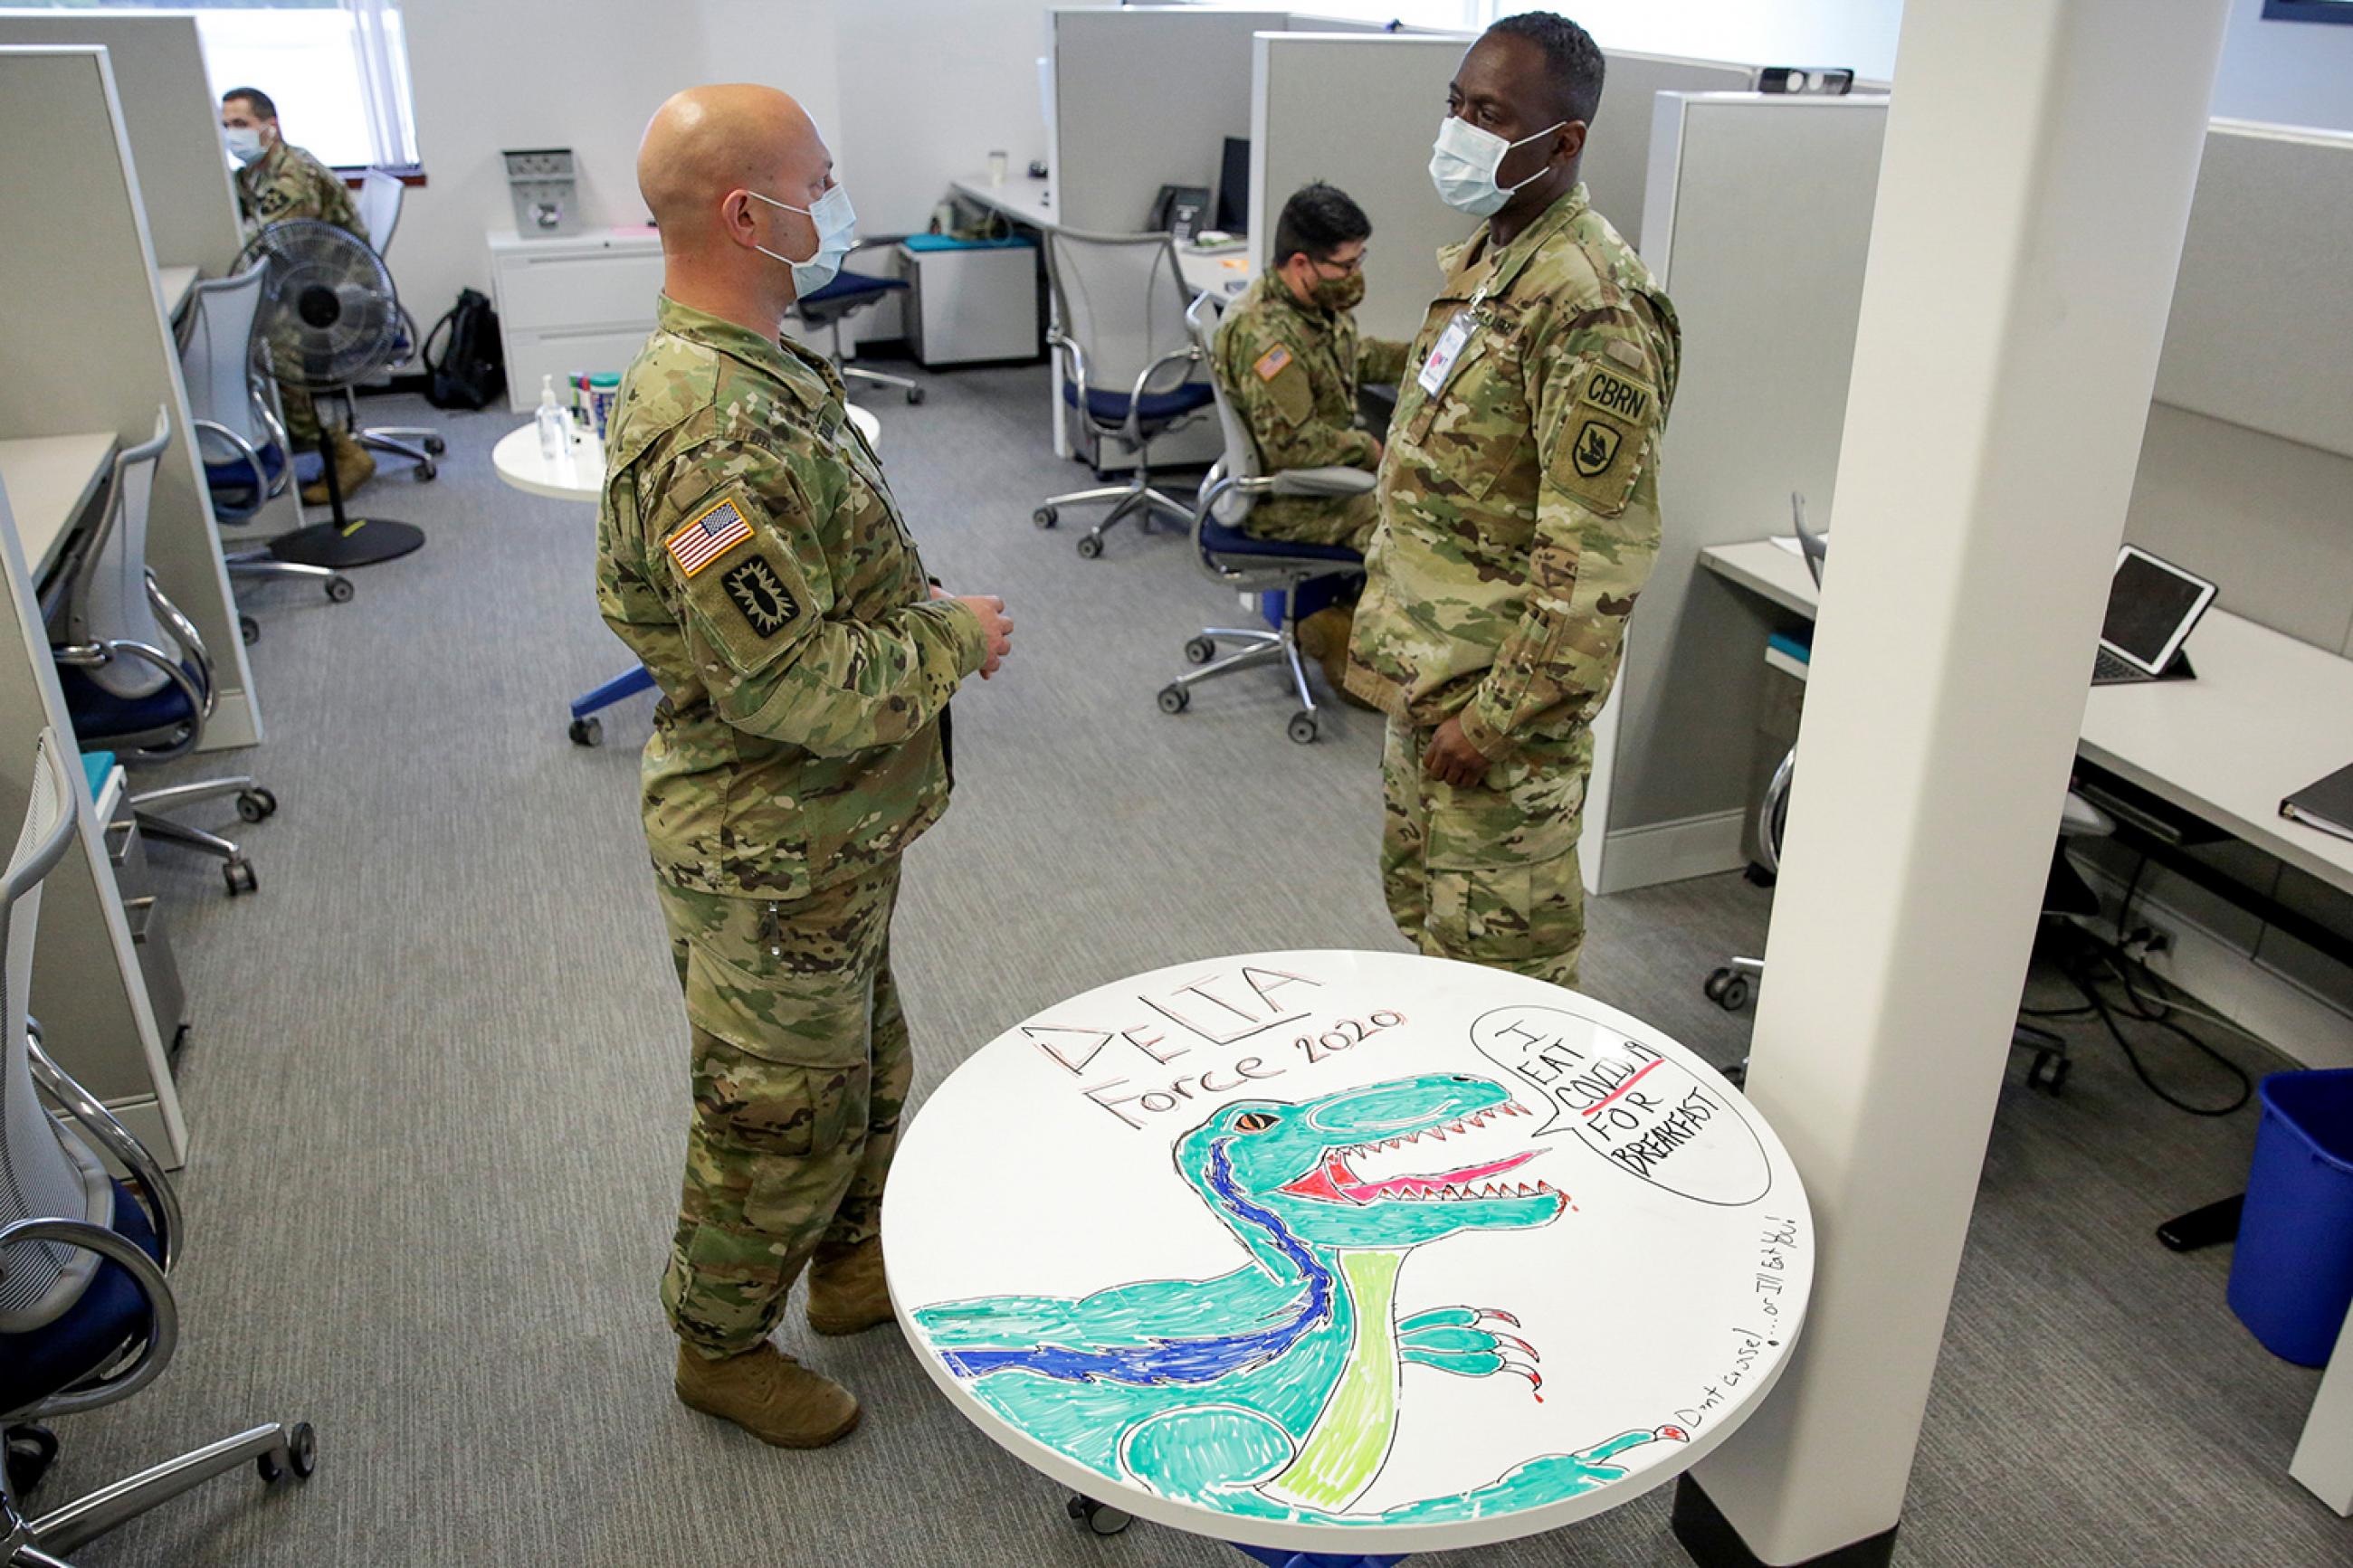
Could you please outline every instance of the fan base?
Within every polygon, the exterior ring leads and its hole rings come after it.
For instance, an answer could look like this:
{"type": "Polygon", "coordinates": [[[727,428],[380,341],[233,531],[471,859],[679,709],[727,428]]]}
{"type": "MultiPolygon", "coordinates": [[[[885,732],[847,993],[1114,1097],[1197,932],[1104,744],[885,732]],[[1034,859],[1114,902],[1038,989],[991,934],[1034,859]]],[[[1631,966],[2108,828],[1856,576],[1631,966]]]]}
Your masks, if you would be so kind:
{"type": "Polygon", "coordinates": [[[268,549],[280,560],[338,570],[382,563],[412,553],[425,543],[425,532],[414,525],[381,518],[355,519],[340,525],[332,521],[311,524],[272,539],[268,549]]]}

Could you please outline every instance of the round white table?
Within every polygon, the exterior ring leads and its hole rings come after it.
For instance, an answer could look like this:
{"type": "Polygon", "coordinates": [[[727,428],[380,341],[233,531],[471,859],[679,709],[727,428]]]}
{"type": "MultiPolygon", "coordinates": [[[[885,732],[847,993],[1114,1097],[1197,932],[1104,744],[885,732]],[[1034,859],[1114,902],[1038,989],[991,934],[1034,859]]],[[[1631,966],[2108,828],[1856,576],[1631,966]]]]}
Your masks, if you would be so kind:
{"type": "Polygon", "coordinates": [[[973,1055],[926,1101],[897,1152],[883,1214],[893,1307],[918,1359],[955,1407],[1017,1458],[1075,1491],[1071,1511],[1105,1531],[1124,1513],[1233,1543],[1266,1563],[1371,1563],[1533,1535],[1615,1506],[1683,1472],[1732,1432],[1784,1367],[1808,1302],[1815,1241],[1803,1186],[1773,1131],[1717,1071],[1657,1030],[1586,996],[1520,976],[1419,955],[1296,951],[1202,960],[1102,986],[1023,1021],[973,1055]]]}
{"type": "MultiPolygon", "coordinates": [[[[600,499],[604,475],[604,458],[601,441],[589,430],[573,426],[570,449],[552,460],[542,455],[535,421],[523,424],[497,441],[492,452],[493,466],[501,480],[520,490],[554,499],[596,502],[600,499]]],[[[879,451],[881,427],[877,416],[862,406],[844,405],[849,420],[879,451]]]]}
{"type": "MultiPolygon", "coordinates": [[[[500,479],[516,489],[552,499],[597,503],[601,498],[605,467],[602,443],[591,430],[572,426],[570,448],[552,459],[542,453],[535,419],[511,431],[492,447],[493,467],[500,479]]],[[[568,736],[576,744],[595,746],[602,741],[599,710],[654,686],[652,676],[640,666],[592,689],[570,701],[568,736]]],[[[856,405],[845,405],[848,419],[879,452],[881,426],[876,415],[856,405]]]]}

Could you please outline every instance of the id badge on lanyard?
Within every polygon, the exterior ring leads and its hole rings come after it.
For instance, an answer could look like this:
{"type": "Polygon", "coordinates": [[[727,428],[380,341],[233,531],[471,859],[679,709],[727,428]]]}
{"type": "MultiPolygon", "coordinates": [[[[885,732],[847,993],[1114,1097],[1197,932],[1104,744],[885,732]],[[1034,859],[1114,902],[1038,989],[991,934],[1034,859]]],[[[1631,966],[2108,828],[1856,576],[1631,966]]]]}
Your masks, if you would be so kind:
{"type": "Polygon", "coordinates": [[[1468,343],[1481,324],[1477,312],[1486,295],[1483,285],[1451,321],[1428,356],[1418,376],[1418,384],[1426,395],[1435,397],[1442,389],[1468,343]]]}

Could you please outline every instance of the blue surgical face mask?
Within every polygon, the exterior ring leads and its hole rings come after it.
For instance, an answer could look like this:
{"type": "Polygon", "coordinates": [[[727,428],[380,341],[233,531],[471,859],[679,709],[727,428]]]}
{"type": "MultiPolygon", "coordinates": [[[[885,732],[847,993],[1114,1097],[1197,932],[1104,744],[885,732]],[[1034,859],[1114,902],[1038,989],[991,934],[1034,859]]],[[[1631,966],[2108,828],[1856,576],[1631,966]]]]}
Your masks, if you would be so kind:
{"type": "Polygon", "coordinates": [[[1505,187],[1496,178],[1501,163],[1512,150],[1551,135],[1567,122],[1558,122],[1529,137],[1511,142],[1451,114],[1443,122],[1435,142],[1429,171],[1438,195],[1451,207],[1475,216],[1487,217],[1501,209],[1518,190],[1542,177],[1549,169],[1549,162],[1520,183],[1505,187]]]}
{"type": "Polygon", "coordinates": [[[807,208],[794,206],[756,192],[746,191],[746,195],[778,208],[809,216],[817,231],[817,253],[802,261],[756,245],[761,253],[786,263],[791,268],[796,299],[804,299],[825,287],[837,274],[842,259],[855,247],[856,217],[845,188],[836,184],[807,208]]]}
{"type": "Polygon", "coordinates": [[[264,153],[260,130],[257,127],[225,128],[223,134],[227,149],[241,166],[249,166],[258,161],[264,153]]]}

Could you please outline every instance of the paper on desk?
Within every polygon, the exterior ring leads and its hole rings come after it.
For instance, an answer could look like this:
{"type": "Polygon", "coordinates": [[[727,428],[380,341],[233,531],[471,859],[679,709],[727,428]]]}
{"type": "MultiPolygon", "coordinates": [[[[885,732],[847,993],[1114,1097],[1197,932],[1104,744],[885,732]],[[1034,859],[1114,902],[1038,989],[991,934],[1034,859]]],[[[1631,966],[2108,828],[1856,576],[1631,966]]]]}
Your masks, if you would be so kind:
{"type": "MultiPolygon", "coordinates": [[[[1793,534],[1786,536],[1772,536],[1770,542],[1794,555],[1803,555],[1801,542],[1793,534]]],[[[1827,544],[1828,533],[1825,531],[1815,536],[1827,544]]]]}

